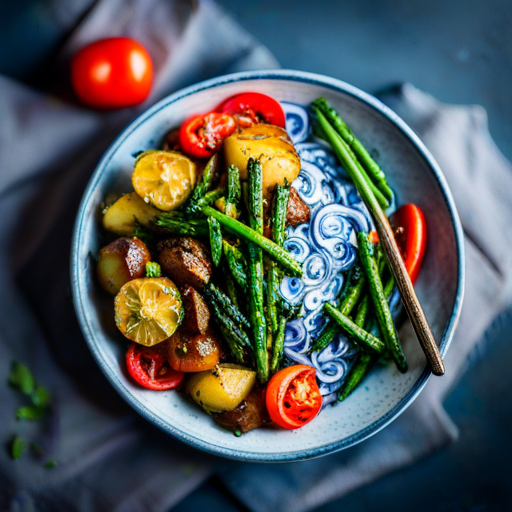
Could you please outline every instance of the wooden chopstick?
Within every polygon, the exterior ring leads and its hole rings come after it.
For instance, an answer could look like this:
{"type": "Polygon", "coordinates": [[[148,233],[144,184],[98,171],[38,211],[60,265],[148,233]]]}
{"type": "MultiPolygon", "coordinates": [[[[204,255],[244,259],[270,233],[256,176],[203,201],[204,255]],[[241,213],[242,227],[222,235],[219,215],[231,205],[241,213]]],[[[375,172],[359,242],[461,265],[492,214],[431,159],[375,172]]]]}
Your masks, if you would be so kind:
{"type": "Polygon", "coordinates": [[[439,376],[443,375],[445,371],[443,360],[428,322],[416,294],[410,278],[405,266],[388,219],[385,213],[380,208],[371,210],[372,215],[380,240],[388,259],[393,276],[397,285],[405,308],[424,353],[432,369],[434,375],[439,376]]]}

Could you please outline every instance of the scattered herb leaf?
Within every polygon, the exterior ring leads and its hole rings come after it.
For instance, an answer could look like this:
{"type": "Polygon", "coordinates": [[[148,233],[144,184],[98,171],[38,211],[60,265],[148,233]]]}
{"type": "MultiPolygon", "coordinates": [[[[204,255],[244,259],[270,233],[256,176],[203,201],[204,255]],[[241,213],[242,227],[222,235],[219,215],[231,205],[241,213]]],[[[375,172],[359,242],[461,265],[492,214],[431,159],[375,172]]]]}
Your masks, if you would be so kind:
{"type": "Polygon", "coordinates": [[[23,453],[25,449],[25,444],[24,440],[20,437],[16,436],[13,440],[11,448],[11,455],[13,459],[19,459],[23,453]]]}
{"type": "Polygon", "coordinates": [[[44,416],[46,410],[42,407],[36,406],[26,406],[19,408],[16,412],[16,418],[19,420],[27,420],[31,421],[35,420],[40,419],[44,416]]]}
{"type": "Polygon", "coordinates": [[[11,386],[21,391],[25,394],[29,395],[33,393],[35,385],[35,381],[33,376],[31,372],[28,367],[21,363],[14,361],[11,366],[11,370],[8,381],[11,386]]]}
{"type": "Polygon", "coordinates": [[[146,276],[150,278],[156,278],[161,277],[162,274],[160,265],[156,262],[151,262],[151,261],[146,263],[146,276]]]}
{"type": "Polygon", "coordinates": [[[50,403],[51,397],[47,389],[42,386],[38,385],[35,389],[31,396],[32,401],[33,405],[38,407],[43,408],[47,407],[50,403]]]}

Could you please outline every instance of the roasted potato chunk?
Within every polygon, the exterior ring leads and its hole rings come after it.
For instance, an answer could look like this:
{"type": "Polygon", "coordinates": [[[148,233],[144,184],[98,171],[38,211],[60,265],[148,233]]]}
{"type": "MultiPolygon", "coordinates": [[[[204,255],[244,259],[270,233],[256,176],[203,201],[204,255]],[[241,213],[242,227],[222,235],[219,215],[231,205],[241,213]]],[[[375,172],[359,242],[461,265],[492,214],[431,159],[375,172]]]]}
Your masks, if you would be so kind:
{"type": "Polygon", "coordinates": [[[194,374],[189,377],[185,385],[185,392],[204,409],[208,412],[232,411],[248,396],[256,380],[256,372],[240,366],[229,364],[221,364],[211,370],[194,374]]]}
{"type": "Polygon", "coordinates": [[[145,244],[137,238],[130,238],[122,237],[112,242],[100,250],[97,268],[97,273],[100,284],[106,291],[112,294],[117,294],[123,285],[129,281],[137,278],[144,277],[146,264],[147,262],[151,261],[151,255],[145,244]]]}
{"type": "Polygon", "coordinates": [[[225,428],[234,432],[238,431],[245,433],[260,427],[266,423],[270,423],[270,418],[266,408],[265,397],[265,390],[254,387],[245,400],[240,403],[233,411],[225,411],[218,413],[211,413],[214,420],[225,428]]]}
{"type": "Polygon", "coordinates": [[[290,187],[290,193],[288,205],[286,222],[293,227],[295,227],[310,220],[310,209],[308,205],[304,202],[294,187],[290,187]]]}
{"type": "Polygon", "coordinates": [[[301,167],[299,157],[286,131],[282,128],[276,126],[260,123],[234,133],[224,141],[224,151],[227,165],[236,165],[240,171],[241,180],[247,180],[247,164],[250,157],[259,159],[262,165],[264,195],[268,198],[276,184],[284,185],[285,180],[291,184],[299,174],[301,167]]]}
{"type": "Polygon", "coordinates": [[[162,267],[162,271],[181,287],[188,285],[200,290],[205,284],[209,282],[212,272],[212,263],[206,248],[201,242],[189,237],[178,237],[165,240],[158,244],[158,261],[162,267]]]}
{"type": "Polygon", "coordinates": [[[159,213],[157,209],[144,201],[137,193],[133,192],[122,196],[113,204],[106,209],[102,220],[104,228],[119,235],[130,236],[134,234],[137,223],[144,226],[149,225],[159,213]]]}
{"type": "Polygon", "coordinates": [[[181,290],[181,295],[185,313],[184,319],[182,325],[183,330],[193,334],[205,334],[208,329],[210,318],[210,312],[204,298],[192,286],[188,285],[181,290]]]}
{"type": "Polygon", "coordinates": [[[174,370],[184,372],[202,372],[214,368],[219,362],[221,351],[221,346],[220,342],[211,329],[204,334],[192,334],[187,332],[180,328],[169,340],[168,362],[174,370]]]}

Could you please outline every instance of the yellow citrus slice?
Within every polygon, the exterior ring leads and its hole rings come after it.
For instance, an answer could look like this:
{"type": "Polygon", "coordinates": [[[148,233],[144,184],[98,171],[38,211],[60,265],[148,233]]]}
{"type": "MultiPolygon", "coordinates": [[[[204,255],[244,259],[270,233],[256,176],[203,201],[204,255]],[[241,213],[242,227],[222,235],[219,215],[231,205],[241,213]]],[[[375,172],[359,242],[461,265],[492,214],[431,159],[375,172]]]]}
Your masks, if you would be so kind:
{"type": "Polygon", "coordinates": [[[139,278],[125,283],[115,298],[115,320],[117,326],[124,336],[133,341],[146,346],[151,346],[163,341],[172,335],[181,323],[184,313],[180,294],[174,283],[169,278],[139,278]]]}
{"type": "Polygon", "coordinates": [[[188,197],[196,184],[196,165],[186,156],[176,152],[152,150],[142,154],[137,158],[132,178],[132,183],[136,192],[143,200],[164,211],[169,211],[179,207],[188,197]]]}

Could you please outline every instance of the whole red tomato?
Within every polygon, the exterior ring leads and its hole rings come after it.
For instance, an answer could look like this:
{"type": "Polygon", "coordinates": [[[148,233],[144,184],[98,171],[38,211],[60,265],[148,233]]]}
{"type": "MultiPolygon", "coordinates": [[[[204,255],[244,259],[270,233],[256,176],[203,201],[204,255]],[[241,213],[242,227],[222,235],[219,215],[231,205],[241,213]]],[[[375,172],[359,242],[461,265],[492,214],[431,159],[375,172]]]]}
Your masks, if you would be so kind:
{"type": "Polygon", "coordinates": [[[100,40],[90,44],[77,52],[72,61],[71,68],[71,75],[73,87],[76,94],[83,102],[90,106],[103,109],[127,107],[137,105],[146,99],[150,92],[153,78],[153,68],[151,59],[145,48],[138,42],[125,36],[100,40]]]}

